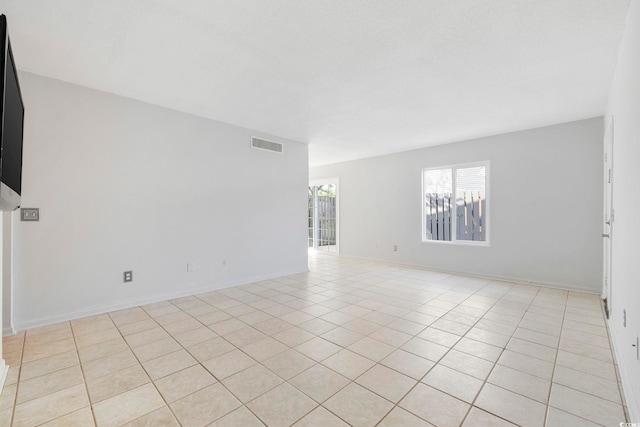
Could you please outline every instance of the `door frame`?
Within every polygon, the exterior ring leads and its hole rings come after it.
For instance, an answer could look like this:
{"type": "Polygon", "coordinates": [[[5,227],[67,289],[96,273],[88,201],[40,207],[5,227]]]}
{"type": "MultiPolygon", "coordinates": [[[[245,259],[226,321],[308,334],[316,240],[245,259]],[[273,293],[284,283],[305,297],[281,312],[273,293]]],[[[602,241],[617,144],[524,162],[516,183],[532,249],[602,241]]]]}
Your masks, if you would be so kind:
{"type": "Polygon", "coordinates": [[[613,183],[614,175],[613,171],[614,129],[614,117],[611,116],[608,123],[605,124],[604,149],[603,192],[603,230],[602,234],[603,238],[603,282],[602,297],[605,302],[605,311],[608,319],[612,309],[612,286],[613,282],[612,277],[612,246],[614,222],[615,217],[613,206],[613,183]]]}

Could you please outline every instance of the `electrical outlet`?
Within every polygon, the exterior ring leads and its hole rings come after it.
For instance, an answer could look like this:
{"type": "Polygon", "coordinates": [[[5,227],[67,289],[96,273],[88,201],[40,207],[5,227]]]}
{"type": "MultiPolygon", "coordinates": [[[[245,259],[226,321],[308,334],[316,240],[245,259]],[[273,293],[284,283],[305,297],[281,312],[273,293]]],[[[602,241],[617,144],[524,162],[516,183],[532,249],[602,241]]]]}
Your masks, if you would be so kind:
{"type": "Polygon", "coordinates": [[[393,245],[392,250],[395,252],[397,252],[397,245],[393,245]]]}
{"type": "Polygon", "coordinates": [[[133,278],[133,272],[131,271],[125,271],[124,274],[124,282],[132,282],[133,278]]]}
{"type": "Polygon", "coordinates": [[[21,217],[21,221],[39,221],[39,208],[21,208],[20,211],[21,217]]]}

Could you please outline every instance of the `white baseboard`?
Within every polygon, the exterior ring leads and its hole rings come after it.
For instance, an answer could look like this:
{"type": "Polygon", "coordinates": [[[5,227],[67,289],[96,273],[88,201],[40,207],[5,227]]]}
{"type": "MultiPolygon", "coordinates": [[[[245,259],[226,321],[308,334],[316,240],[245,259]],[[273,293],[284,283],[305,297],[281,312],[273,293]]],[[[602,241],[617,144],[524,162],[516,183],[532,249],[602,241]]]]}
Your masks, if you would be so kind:
{"type": "MultiPolygon", "coordinates": [[[[618,368],[623,390],[625,402],[628,411],[629,419],[628,421],[632,423],[640,423],[640,408],[638,405],[638,400],[634,394],[633,383],[630,373],[625,360],[620,352],[621,341],[619,338],[619,334],[616,329],[608,321],[611,338],[612,349],[614,353],[618,368]]],[[[636,386],[640,388],[640,383],[636,378],[636,386]]]]}
{"type": "Polygon", "coordinates": [[[426,265],[420,265],[396,261],[356,256],[352,255],[340,255],[341,258],[348,258],[366,261],[378,262],[391,265],[395,265],[423,270],[433,271],[434,272],[486,279],[535,286],[539,286],[556,289],[581,292],[593,294],[601,294],[601,288],[597,289],[587,288],[569,284],[549,282],[529,280],[529,279],[507,276],[493,275],[464,271],[448,270],[426,265]]]}
{"type": "MultiPolygon", "coordinates": [[[[15,321],[14,326],[7,335],[13,335],[18,331],[57,323],[119,310],[144,305],[177,298],[209,292],[271,279],[309,272],[308,268],[304,269],[248,278],[240,280],[220,283],[211,286],[165,293],[114,302],[102,305],[93,306],[77,311],[58,314],[58,315],[22,321],[15,321]]],[[[3,330],[3,335],[8,331],[3,330]]]]}
{"type": "Polygon", "coordinates": [[[12,336],[16,334],[16,331],[12,328],[14,327],[11,326],[3,328],[2,333],[3,336],[12,336]]]}

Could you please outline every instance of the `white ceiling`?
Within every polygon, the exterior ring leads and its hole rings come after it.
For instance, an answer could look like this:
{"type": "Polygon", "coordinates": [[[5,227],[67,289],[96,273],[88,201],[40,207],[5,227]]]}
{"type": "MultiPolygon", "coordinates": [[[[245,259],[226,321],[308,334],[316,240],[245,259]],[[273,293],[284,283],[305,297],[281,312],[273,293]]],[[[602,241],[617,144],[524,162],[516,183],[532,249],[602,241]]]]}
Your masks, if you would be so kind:
{"type": "Polygon", "coordinates": [[[310,165],[324,164],[603,115],[629,0],[165,0],[0,0],[0,8],[7,16],[17,65],[20,69],[284,137],[310,143],[310,165]]]}

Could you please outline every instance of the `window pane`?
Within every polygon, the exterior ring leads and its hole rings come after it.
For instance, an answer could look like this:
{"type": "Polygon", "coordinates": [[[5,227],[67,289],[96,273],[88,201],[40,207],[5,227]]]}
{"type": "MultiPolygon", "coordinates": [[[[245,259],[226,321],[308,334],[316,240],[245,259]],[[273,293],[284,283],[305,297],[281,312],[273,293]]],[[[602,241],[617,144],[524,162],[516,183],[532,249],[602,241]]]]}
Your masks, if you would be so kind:
{"type": "Polygon", "coordinates": [[[425,230],[425,240],[432,240],[451,241],[451,232],[452,192],[452,169],[439,169],[437,170],[429,170],[423,171],[424,206],[425,230]]]}
{"type": "Polygon", "coordinates": [[[456,236],[457,240],[478,241],[486,241],[486,179],[485,175],[486,171],[485,165],[476,167],[462,168],[456,169],[456,216],[457,220],[456,227],[457,231],[456,236]]]}

